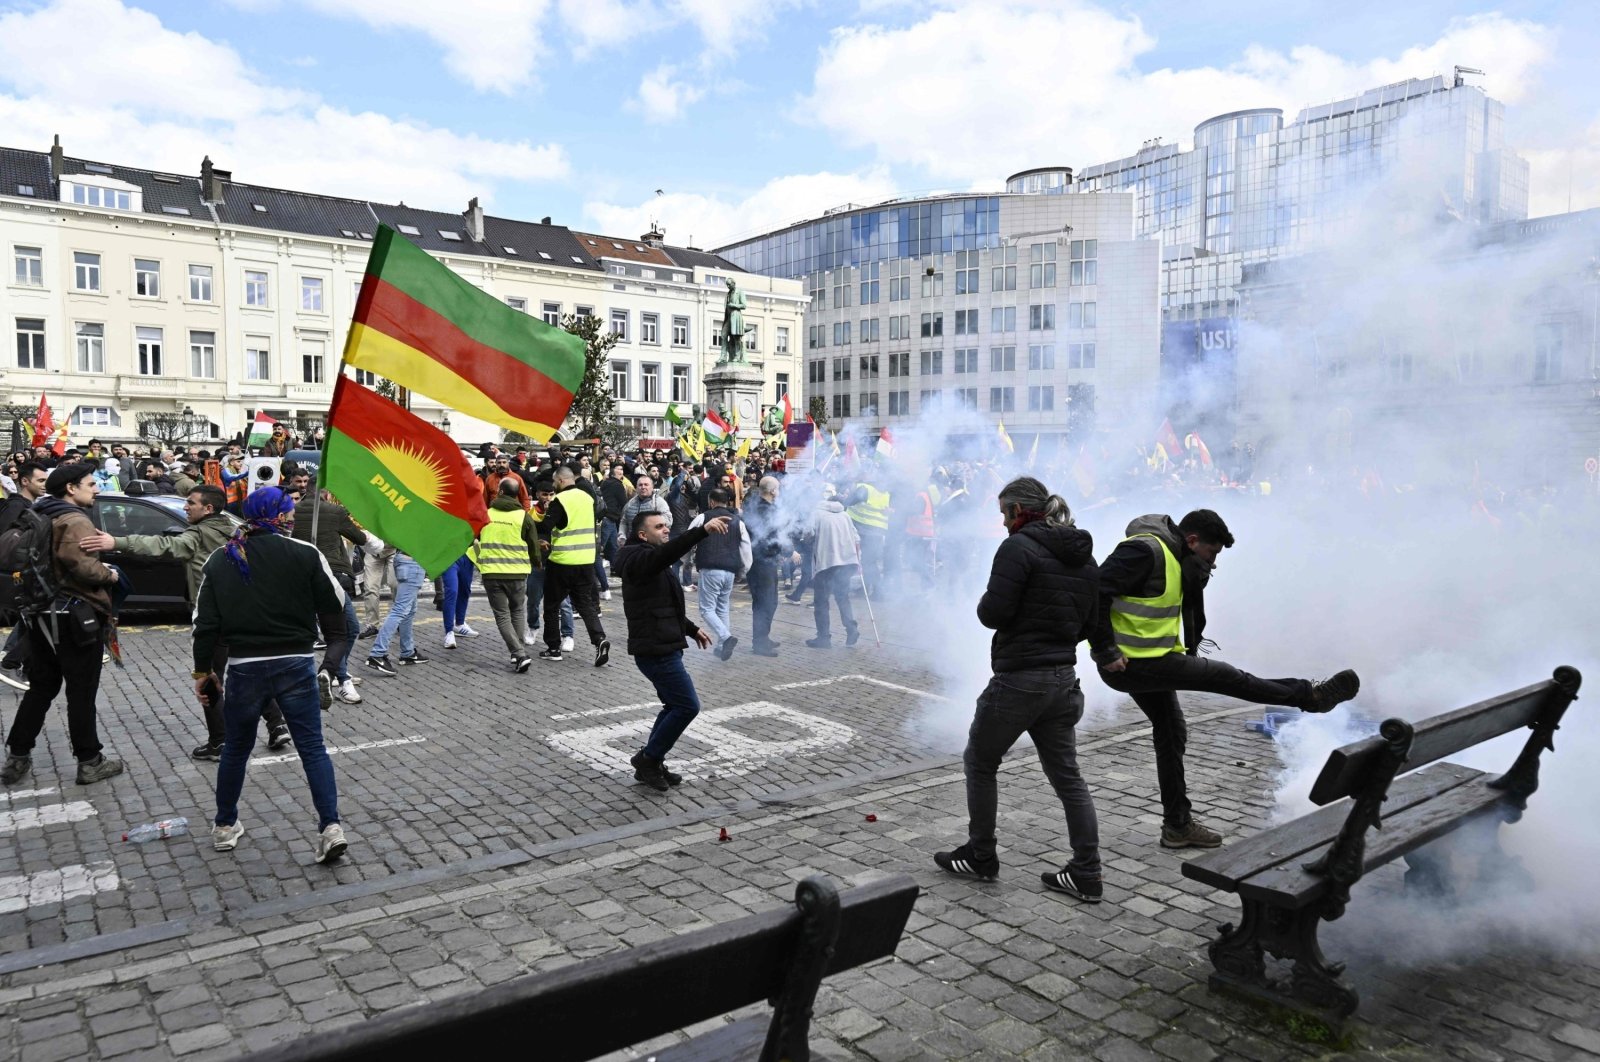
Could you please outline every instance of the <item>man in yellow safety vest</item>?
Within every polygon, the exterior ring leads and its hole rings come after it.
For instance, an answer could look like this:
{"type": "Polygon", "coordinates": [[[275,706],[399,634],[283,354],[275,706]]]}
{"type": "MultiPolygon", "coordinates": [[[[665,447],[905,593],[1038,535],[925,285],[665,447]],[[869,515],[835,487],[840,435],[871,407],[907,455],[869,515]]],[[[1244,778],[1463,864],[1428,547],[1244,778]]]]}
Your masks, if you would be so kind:
{"type": "Polygon", "coordinates": [[[849,517],[855,525],[860,541],[860,565],[864,591],[870,596],[877,593],[883,577],[888,541],[888,528],[891,497],[889,492],[880,489],[870,481],[856,482],[847,502],[849,517]]]}
{"type": "Polygon", "coordinates": [[[512,669],[519,673],[526,673],[532,663],[525,648],[527,611],[527,583],[534,566],[534,558],[540,548],[536,525],[530,513],[521,504],[522,485],[519,477],[506,477],[499,483],[488,513],[489,523],[484,526],[468,555],[480,571],[485,594],[500,633],[512,659],[512,669]]]}
{"type": "Polygon", "coordinates": [[[593,567],[598,548],[598,534],[594,498],[575,486],[577,476],[569,466],[560,466],[552,475],[557,494],[545,511],[541,522],[550,528],[543,606],[543,623],[546,648],[540,655],[542,660],[560,661],[563,657],[559,634],[559,614],[562,601],[570,596],[574,610],[581,616],[596,652],[594,667],[605,666],[609,657],[610,645],[599,617],[598,589],[593,576],[593,567]]]}

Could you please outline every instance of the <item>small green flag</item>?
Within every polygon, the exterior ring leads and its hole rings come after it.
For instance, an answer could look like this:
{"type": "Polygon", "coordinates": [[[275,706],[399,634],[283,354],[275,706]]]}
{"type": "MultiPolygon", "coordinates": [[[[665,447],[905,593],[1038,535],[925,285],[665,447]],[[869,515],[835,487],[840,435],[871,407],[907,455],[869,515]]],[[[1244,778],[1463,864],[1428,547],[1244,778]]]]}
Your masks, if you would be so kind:
{"type": "Polygon", "coordinates": [[[686,422],[677,409],[675,402],[667,407],[665,414],[665,419],[671,423],[680,427],[686,422]]]}

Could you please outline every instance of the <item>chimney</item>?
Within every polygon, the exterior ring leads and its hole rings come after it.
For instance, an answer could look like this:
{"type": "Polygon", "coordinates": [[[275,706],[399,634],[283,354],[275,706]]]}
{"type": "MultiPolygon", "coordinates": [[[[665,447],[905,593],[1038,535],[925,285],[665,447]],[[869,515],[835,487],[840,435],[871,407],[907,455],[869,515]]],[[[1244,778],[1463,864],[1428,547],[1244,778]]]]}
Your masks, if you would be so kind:
{"type": "Polygon", "coordinates": [[[473,197],[469,202],[464,216],[469,237],[473,242],[482,243],[484,239],[484,215],[478,197],[473,197]]]}
{"type": "Polygon", "coordinates": [[[547,226],[552,225],[552,216],[544,216],[541,220],[540,224],[547,226]]]}
{"type": "Polygon", "coordinates": [[[641,241],[651,247],[661,247],[664,243],[665,235],[658,223],[652,218],[649,230],[641,236],[641,241]]]}
{"type": "Polygon", "coordinates": [[[231,171],[215,168],[208,156],[204,156],[201,168],[202,199],[210,203],[219,203],[224,200],[223,185],[231,180],[231,171]]]}
{"type": "Polygon", "coordinates": [[[61,145],[59,134],[56,134],[50,152],[50,163],[52,179],[59,181],[63,175],[64,151],[61,145]]]}

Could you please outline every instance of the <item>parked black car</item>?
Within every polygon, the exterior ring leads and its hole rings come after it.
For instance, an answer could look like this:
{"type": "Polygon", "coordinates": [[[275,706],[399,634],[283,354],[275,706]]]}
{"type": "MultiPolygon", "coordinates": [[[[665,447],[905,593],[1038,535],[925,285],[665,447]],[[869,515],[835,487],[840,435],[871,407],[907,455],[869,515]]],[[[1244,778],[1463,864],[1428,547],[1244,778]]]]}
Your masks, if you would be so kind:
{"type": "MultiPolygon", "coordinates": [[[[103,493],[97,497],[90,516],[95,525],[115,537],[130,535],[160,535],[181,533],[187,526],[183,497],[169,494],[130,495],[119,493],[103,493]]],[[[107,551],[100,558],[126,572],[132,586],[132,593],[123,605],[123,609],[187,610],[190,606],[187,595],[187,582],[183,563],[173,558],[140,556],[117,551],[107,551]]]]}

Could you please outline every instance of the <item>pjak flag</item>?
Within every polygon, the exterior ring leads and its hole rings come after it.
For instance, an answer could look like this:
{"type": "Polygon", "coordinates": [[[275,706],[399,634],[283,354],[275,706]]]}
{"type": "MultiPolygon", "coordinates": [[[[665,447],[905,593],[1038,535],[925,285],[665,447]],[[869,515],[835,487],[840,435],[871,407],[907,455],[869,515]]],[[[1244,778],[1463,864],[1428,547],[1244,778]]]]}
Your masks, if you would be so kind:
{"type": "Polygon", "coordinates": [[[412,556],[434,578],[462,556],[489,518],[480,482],[462,450],[444,433],[403,408],[341,375],[336,384],[319,475],[321,485],[329,489],[360,523],[382,539],[412,556]]]}
{"type": "Polygon", "coordinates": [[[345,361],[466,414],[521,433],[541,443],[547,443],[567,415],[586,368],[584,340],[513,308],[475,287],[385,225],[379,225],[345,349],[345,361]]]}

